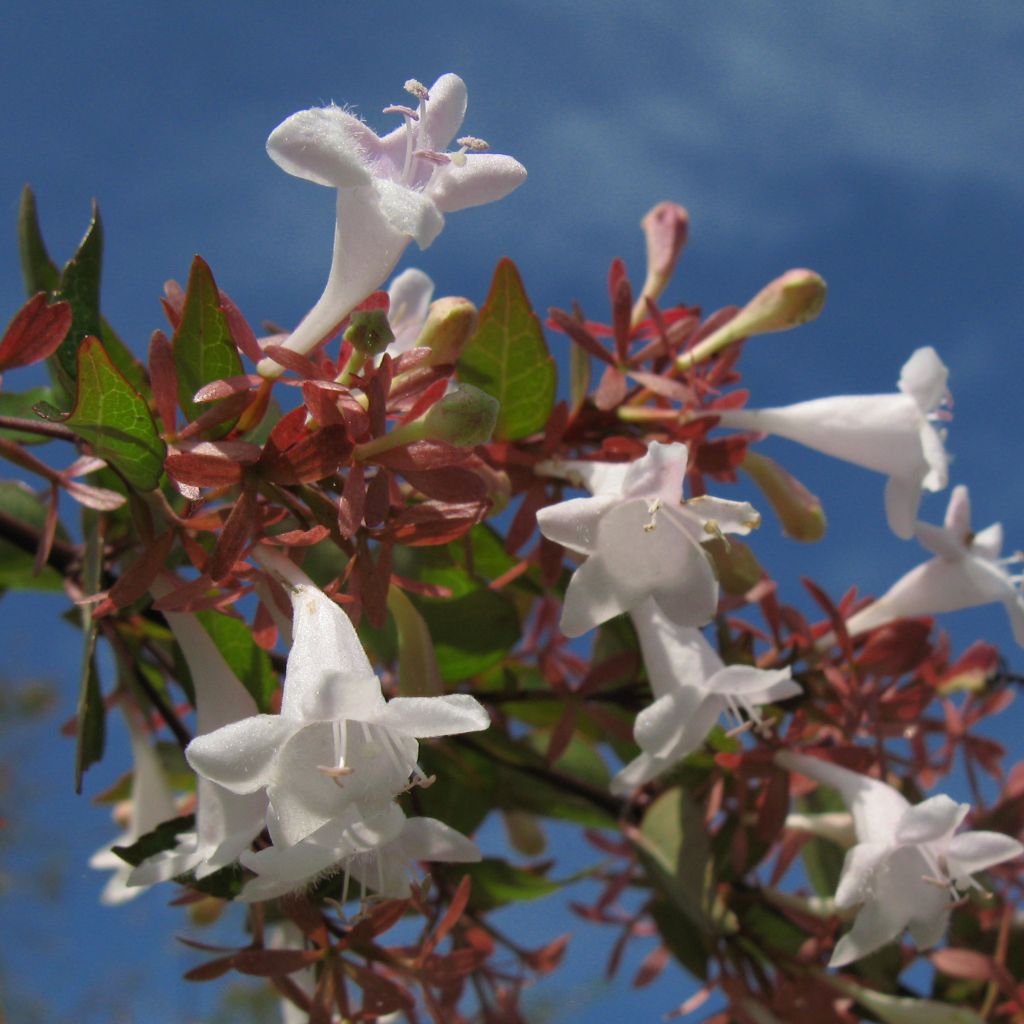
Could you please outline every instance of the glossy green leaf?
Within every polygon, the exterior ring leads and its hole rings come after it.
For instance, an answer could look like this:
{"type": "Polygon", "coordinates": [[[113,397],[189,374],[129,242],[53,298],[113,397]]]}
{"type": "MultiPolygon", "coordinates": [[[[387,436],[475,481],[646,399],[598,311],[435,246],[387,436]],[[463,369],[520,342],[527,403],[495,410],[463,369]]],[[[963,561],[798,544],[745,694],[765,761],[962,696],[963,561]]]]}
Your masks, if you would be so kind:
{"type": "Polygon", "coordinates": [[[701,930],[694,927],[692,922],[684,915],[680,913],[675,903],[664,897],[658,897],[649,904],[648,909],[657,927],[661,939],[679,963],[694,976],[702,980],[707,980],[708,945],[701,930]]]}
{"type": "MultiPolygon", "coordinates": [[[[0,589],[63,592],[63,580],[61,574],[48,565],[37,575],[34,571],[35,554],[7,539],[0,538],[0,589]]],[[[46,504],[22,481],[0,481],[0,511],[4,516],[37,532],[43,529],[46,513],[46,504]]],[[[67,540],[67,532],[58,524],[57,539],[67,540]]]]}
{"type": "MultiPolygon", "coordinates": [[[[76,715],[75,792],[81,793],[83,775],[87,768],[101,759],[105,745],[105,707],[100,687],[95,657],[95,648],[98,629],[91,604],[85,603],[78,608],[84,640],[79,675],[79,690],[76,715]]],[[[103,519],[93,510],[85,508],[82,515],[85,554],[82,571],[82,588],[86,595],[99,593],[103,559],[103,519]]]]}
{"type": "Polygon", "coordinates": [[[90,336],[81,345],[78,356],[78,385],[75,405],[65,422],[68,426],[92,445],[97,454],[115,466],[132,486],[141,491],[156,489],[162,473],[166,447],[159,435],[148,406],[115,367],[98,339],[90,336]]]}
{"type": "Polygon", "coordinates": [[[26,185],[21,194],[18,215],[18,239],[22,273],[27,297],[40,291],[53,292],[59,288],[60,272],[48,254],[40,229],[36,200],[31,188],[26,185]]]}
{"type": "Polygon", "coordinates": [[[177,836],[195,829],[195,815],[185,815],[163,822],[151,831],[141,836],[134,842],[125,846],[113,846],[113,851],[124,861],[134,867],[156,854],[172,849],[177,845],[177,836]]]}
{"type": "Polygon", "coordinates": [[[518,440],[543,429],[554,405],[556,386],[556,367],[547,347],[540,321],[532,309],[517,268],[509,258],[501,258],[496,269],[489,294],[480,313],[476,331],[459,358],[457,368],[460,379],[481,389],[498,400],[500,406],[494,440],[518,440]]]}
{"type": "MultiPolygon", "coordinates": [[[[200,388],[213,381],[242,375],[242,365],[220,302],[218,289],[210,268],[201,257],[195,256],[190,270],[182,319],[172,339],[173,357],[177,376],[179,405],[190,422],[212,407],[210,403],[195,404],[193,397],[200,388]]],[[[235,424],[231,421],[218,425],[208,436],[221,437],[235,424]]]]}
{"type": "Polygon", "coordinates": [[[472,910],[482,911],[517,902],[536,900],[557,891],[563,884],[544,878],[536,873],[519,868],[499,859],[486,858],[478,863],[452,866],[445,871],[454,884],[466,876],[470,876],[472,884],[469,906],[472,910]]]}
{"type": "Polygon", "coordinates": [[[200,611],[195,615],[203,627],[209,634],[228,665],[252,696],[261,712],[269,712],[272,695],[277,687],[277,677],[267,653],[256,644],[249,626],[244,621],[212,611],[200,611]]]}

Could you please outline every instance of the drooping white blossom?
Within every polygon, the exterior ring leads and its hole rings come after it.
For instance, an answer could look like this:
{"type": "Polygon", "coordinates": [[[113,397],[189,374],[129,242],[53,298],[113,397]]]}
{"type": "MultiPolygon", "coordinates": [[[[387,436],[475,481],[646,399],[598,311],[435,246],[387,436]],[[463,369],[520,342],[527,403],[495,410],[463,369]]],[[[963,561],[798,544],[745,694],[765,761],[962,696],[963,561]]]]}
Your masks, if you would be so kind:
{"type": "Polygon", "coordinates": [[[538,511],[538,525],[543,535],[586,558],[574,573],[565,597],[560,629],[569,637],[579,636],[621,613],[634,610],[650,598],[670,621],[683,626],[700,626],[709,621],[718,606],[718,580],[702,542],[727,533],[745,534],[759,524],[759,515],[750,504],[704,496],[684,501],[681,496],[689,452],[685,444],[652,442],[644,456],[631,463],[567,462],[548,466],[549,472],[583,484],[594,496],[567,500],[538,511]]]}
{"type": "Polygon", "coordinates": [[[765,670],[739,665],[726,666],[698,629],[677,626],[662,613],[650,600],[632,613],[655,702],[638,714],[633,733],[643,752],[612,778],[612,793],[626,794],[663,773],[698,748],[723,714],[731,715],[737,722],[761,722],[756,707],[800,694],[802,688],[792,680],[789,669],[765,670]]]}
{"type": "Polygon", "coordinates": [[[897,938],[907,928],[919,949],[934,946],[945,932],[953,899],[970,887],[979,887],[972,875],[1024,853],[1024,845],[1002,833],[982,831],[956,832],[971,808],[940,794],[913,806],[888,784],[815,757],[783,751],[775,759],[785,769],[796,771],[838,791],[851,812],[858,842],[847,853],[834,900],[838,909],[859,907],[852,929],[836,944],[829,966],[841,967],[867,955],[897,938]]]}
{"type": "Polygon", "coordinates": [[[100,902],[107,905],[121,904],[138,896],[146,888],[128,880],[134,869],[112,850],[114,846],[127,847],[165,821],[175,818],[178,814],[171,791],[157,753],[138,725],[126,714],[134,763],[128,821],[125,831],[110,844],[96,851],[89,860],[90,867],[99,870],[112,870],[113,874],[101,891],[100,902]]]}
{"type": "Polygon", "coordinates": [[[904,575],[880,598],[847,620],[847,631],[852,635],[860,634],[897,618],[939,614],[991,603],[1002,603],[1009,615],[1015,639],[1024,647],[1024,596],[1021,592],[1022,575],[1012,576],[1007,567],[1023,559],[1019,553],[1008,558],[1001,558],[1003,531],[1000,523],[995,523],[976,533],[972,531],[969,493],[965,486],[959,484],[952,492],[942,527],[920,522],[916,525],[915,536],[935,556],[904,575]]]}
{"type": "MultiPolygon", "coordinates": [[[[266,145],[271,158],[288,173],[337,190],[336,221],[332,265],[323,294],[283,345],[294,352],[307,353],[328,336],[353,308],[385,280],[412,239],[425,249],[441,231],[446,213],[500,199],[521,184],[527,172],[514,158],[479,151],[486,145],[471,137],[458,140],[459,150],[447,152],[463,120],[467,104],[467,89],[459,76],[446,73],[429,89],[411,80],[406,87],[418,100],[416,107],[394,106],[387,110],[403,116],[403,125],[381,138],[350,112],[338,106],[314,108],[293,114],[272,132],[266,145]]],[[[278,376],[282,368],[268,357],[257,368],[266,377],[278,376]]]]}
{"type": "Polygon", "coordinates": [[[944,445],[944,432],[933,424],[941,415],[939,408],[948,400],[947,369],[931,346],[917,349],[902,368],[897,393],[877,395],[842,395],[811,400],[783,407],[754,410],[713,410],[712,414],[725,426],[781,436],[826,454],[887,475],[885,495],[887,519],[892,530],[903,539],[913,536],[922,490],[939,491],[948,483],[948,457],[944,445]]]}
{"type": "Polygon", "coordinates": [[[240,795],[265,790],[269,799],[268,825],[275,844],[295,845],[328,825],[367,819],[387,807],[394,796],[407,787],[418,757],[417,739],[485,729],[491,723],[485,710],[469,695],[386,699],[352,625],[345,613],[281,555],[267,550],[256,557],[277,569],[290,589],[293,607],[293,643],[288,659],[280,715],[255,715],[193,739],[185,755],[197,773],[240,795]]]}
{"type": "MultiPolygon", "coordinates": [[[[237,794],[200,775],[197,781],[196,829],[178,836],[176,846],[144,861],[131,873],[130,884],[149,884],[192,872],[200,879],[235,861],[264,827],[267,803],[263,792],[237,794]]],[[[193,614],[166,612],[165,617],[188,665],[195,692],[197,735],[205,735],[225,725],[250,717],[258,712],[255,701],[227,664],[213,640],[193,614]]]]}
{"type": "Polygon", "coordinates": [[[434,282],[427,274],[416,268],[408,268],[394,278],[388,290],[389,304],[388,320],[394,336],[385,351],[395,357],[410,350],[415,344],[426,321],[434,291],[434,282]]]}

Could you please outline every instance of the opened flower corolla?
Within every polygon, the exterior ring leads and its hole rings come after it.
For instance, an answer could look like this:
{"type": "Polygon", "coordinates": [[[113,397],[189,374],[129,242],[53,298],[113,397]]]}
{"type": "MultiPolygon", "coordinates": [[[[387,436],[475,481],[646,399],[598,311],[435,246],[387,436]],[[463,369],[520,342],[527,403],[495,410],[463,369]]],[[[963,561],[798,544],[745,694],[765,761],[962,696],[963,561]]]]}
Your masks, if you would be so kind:
{"type": "MultiPolygon", "coordinates": [[[[147,859],[131,873],[130,884],[149,884],[192,872],[200,879],[235,861],[264,827],[267,804],[265,793],[255,792],[239,795],[224,788],[201,775],[197,781],[196,830],[178,836],[175,847],[147,859]]],[[[255,701],[227,664],[213,640],[193,614],[165,612],[165,617],[188,665],[195,691],[197,735],[205,735],[223,726],[256,715],[257,709],[255,701]]]]}
{"type": "MultiPolygon", "coordinates": [[[[395,106],[387,109],[404,117],[403,125],[381,138],[350,112],[334,105],[294,113],[272,132],[266,145],[271,158],[288,173],[338,190],[332,267],[323,294],[283,346],[300,354],[309,352],[332,333],[353,308],[385,280],[412,239],[425,249],[441,231],[446,213],[500,199],[521,184],[527,174],[522,165],[509,156],[480,152],[487,146],[471,136],[458,140],[459,150],[446,152],[463,120],[467,104],[466,88],[460,77],[446,73],[429,89],[411,80],[405,88],[418,100],[417,107],[395,106]]],[[[270,358],[261,361],[258,372],[268,377],[278,376],[283,369],[270,358]]]]}
{"type": "Polygon", "coordinates": [[[885,496],[887,518],[891,529],[904,540],[913,536],[922,490],[939,491],[948,483],[948,458],[944,446],[944,432],[932,424],[940,416],[939,407],[948,400],[947,382],[948,371],[932,347],[917,348],[902,369],[897,394],[869,395],[843,395],[811,400],[784,407],[759,410],[714,410],[708,414],[716,416],[724,426],[782,436],[829,455],[888,475],[885,496]]]}
{"type": "Polygon", "coordinates": [[[915,536],[935,557],[908,572],[876,601],[851,617],[846,623],[848,634],[857,635],[898,618],[938,614],[998,602],[1007,608],[1016,641],[1024,647],[1024,596],[1021,592],[1022,575],[1011,576],[1007,567],[1022,560],[1022,554],[1000,559],[1003,540],[1002,525],[995,523],[976,533],[971,530],[970,500],[967,487],[959,485],[953,490],[942,527],[918,522],[915,536]]]}
{"type": "Polygon", "coordinates": [[[410,777],[417,772],[418,739],[484,729],[491,723],[485,709],[470,695],[386,699],[348,616],[283,556],[266,548],[255,556],[287,582],[293,603],[293,644],[288,658],[280,715],[256,715],[193,739],[185,755],[196,772],[239,795],[266,789],[270,804],[268,819],[275,841],[293,845],[356,809],[359,819],[372,816],[409,785],[410,777]]]}
{"type": "Polygon", "coordinates": [[[697,629],[680,627],[660,612],[651,600],[632,613],[655,702],[638,714],[633,733],[643,752],[612,779],[612,793],[625,794],[663,773],[698,748],[723,714],[731,715],[741,727],[748,722],[758,726],[761,721],[756,707],[800,694],[802,688],[792,680],[790,669],[764,670],[742,665],[725,666],[716,652],[697,629]]]}
{"type": "Polygon", "coordinates": [[[747,533],[759,524],[759,515],[749,504],[705,496],[683,501],[681,496],[689,453],[685,444],[652,442],[644,456],[631,463],[568,462],[547,465],[546,470],[587,487],[593,497],[570,499],[537,512],[539,530],[548,538],[586,558],[573,575],[565,599],[560,629],[569,637],[579,636],[621,613],[634,610],[650,597],[669,620],[684,627],[707,624],[718,606],[718,580],[702,542],[725,533],[747,533]]]}
{"type": "Polygon", "coordinates": [[[840,967],[864,957],[897,938],[907,928],[918,948],[930,948],[943,937],[953,901],[969,888],[981,888],[971,876],[1024,853],[1024,845],[1002,833],[982,831],[956,833],[971,808],[940,794],[914,806],[887,784],[815,757],[784,751],[776,755],[777,763],[837,790],[851,811],[858,843],[847,852],[834,900],[838,909],[859,907],[853,926],[836,945],[829,966],[840,967]]]}

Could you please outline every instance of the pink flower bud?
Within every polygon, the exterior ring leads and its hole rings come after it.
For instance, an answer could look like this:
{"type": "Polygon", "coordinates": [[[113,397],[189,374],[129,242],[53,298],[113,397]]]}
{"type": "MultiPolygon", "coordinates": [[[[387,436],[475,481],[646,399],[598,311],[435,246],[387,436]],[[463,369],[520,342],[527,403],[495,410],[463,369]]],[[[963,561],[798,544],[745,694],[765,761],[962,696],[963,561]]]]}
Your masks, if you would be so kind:
{"type": "Polygon", "coordinates": [[[639,298],[634,308],[632,316],[634,324],[645,318],[647,314],[645,298],[655,299],[662,293],[673,273],[688,237],[689,217],[686,208],[665,200],[652,208],[642,219],[641,224],[646,238],[647,258],[647,275],[639,298]]]}

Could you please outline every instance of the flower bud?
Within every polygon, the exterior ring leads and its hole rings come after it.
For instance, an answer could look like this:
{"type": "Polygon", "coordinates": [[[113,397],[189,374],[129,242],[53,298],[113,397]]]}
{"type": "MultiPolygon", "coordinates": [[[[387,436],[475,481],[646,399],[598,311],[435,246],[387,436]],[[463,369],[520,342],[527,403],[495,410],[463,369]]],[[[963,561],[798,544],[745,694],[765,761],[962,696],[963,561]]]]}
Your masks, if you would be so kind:
{"type": "Polygon", "coordinates": [[[792,269],[768,284],[756,295],[730,320],[677,359],[677,367],[686,370],[738,340],[755,335],[783,331],[813,320],[819,315],[824,306],[826,294],[826,283],[817,273],[806,269],[792,269]]]}
{"type": "Polygon", "coordinates": [[[454,296],[437,299],[430,306],[427,318],[416,342],[416,347],[427,347],[432,349],[429,365],[454,364],[473,333],[477,318],[477,308],[470,300],[454,296]]]}
{"type": "Polygon", "coordinates": [[[640,223],[646,238],[647,262],[647,275],[640,295],[632,313],[632,319],[634,326],[647,316],[646,298],[657,299],[663,291],[671,277],[688,238],[689,220],[687,209],[677,204],[666,201],[658,204],[647,213],[640,223]]]}
{"type": "Polygon", "coordinates": [[[803,542],[814,542],[820,540],[825,533],[826,519],[820,500],[805,488],[803,484],[773,460],[748,449],[741,465],[759,487],[772,506],[780,521],[784,533],[791,538],[803,542]]]}
{"type": "Polygon", "coordinates": [[[350,322],[343,335],[345,341],[349,342],[355,350],[366,356],[373,356],[383,351],[395,338],[388,320],[387,313],[381,309],[354,311],[350,317],[350,322]]]}
{"type": "Polygon", "coordinates": [[[423,418],[423,436],[461,446],[471,446],[484,443],[490,439],[494,431],[500,406],[495,398],[474,386],[460,382],[454,384],[451,390],[430,408],[423,418]]]}
{"type": "Polygon", "coordinates": [[[744,543],[733,538],[726,540],[721,535],[704,542],[702,546],[710,556],[714,564],[721,588],[728,594],[738,596],[746,593],[761,580],[764,574],[761,566],[750,547],[744,543]]]}

